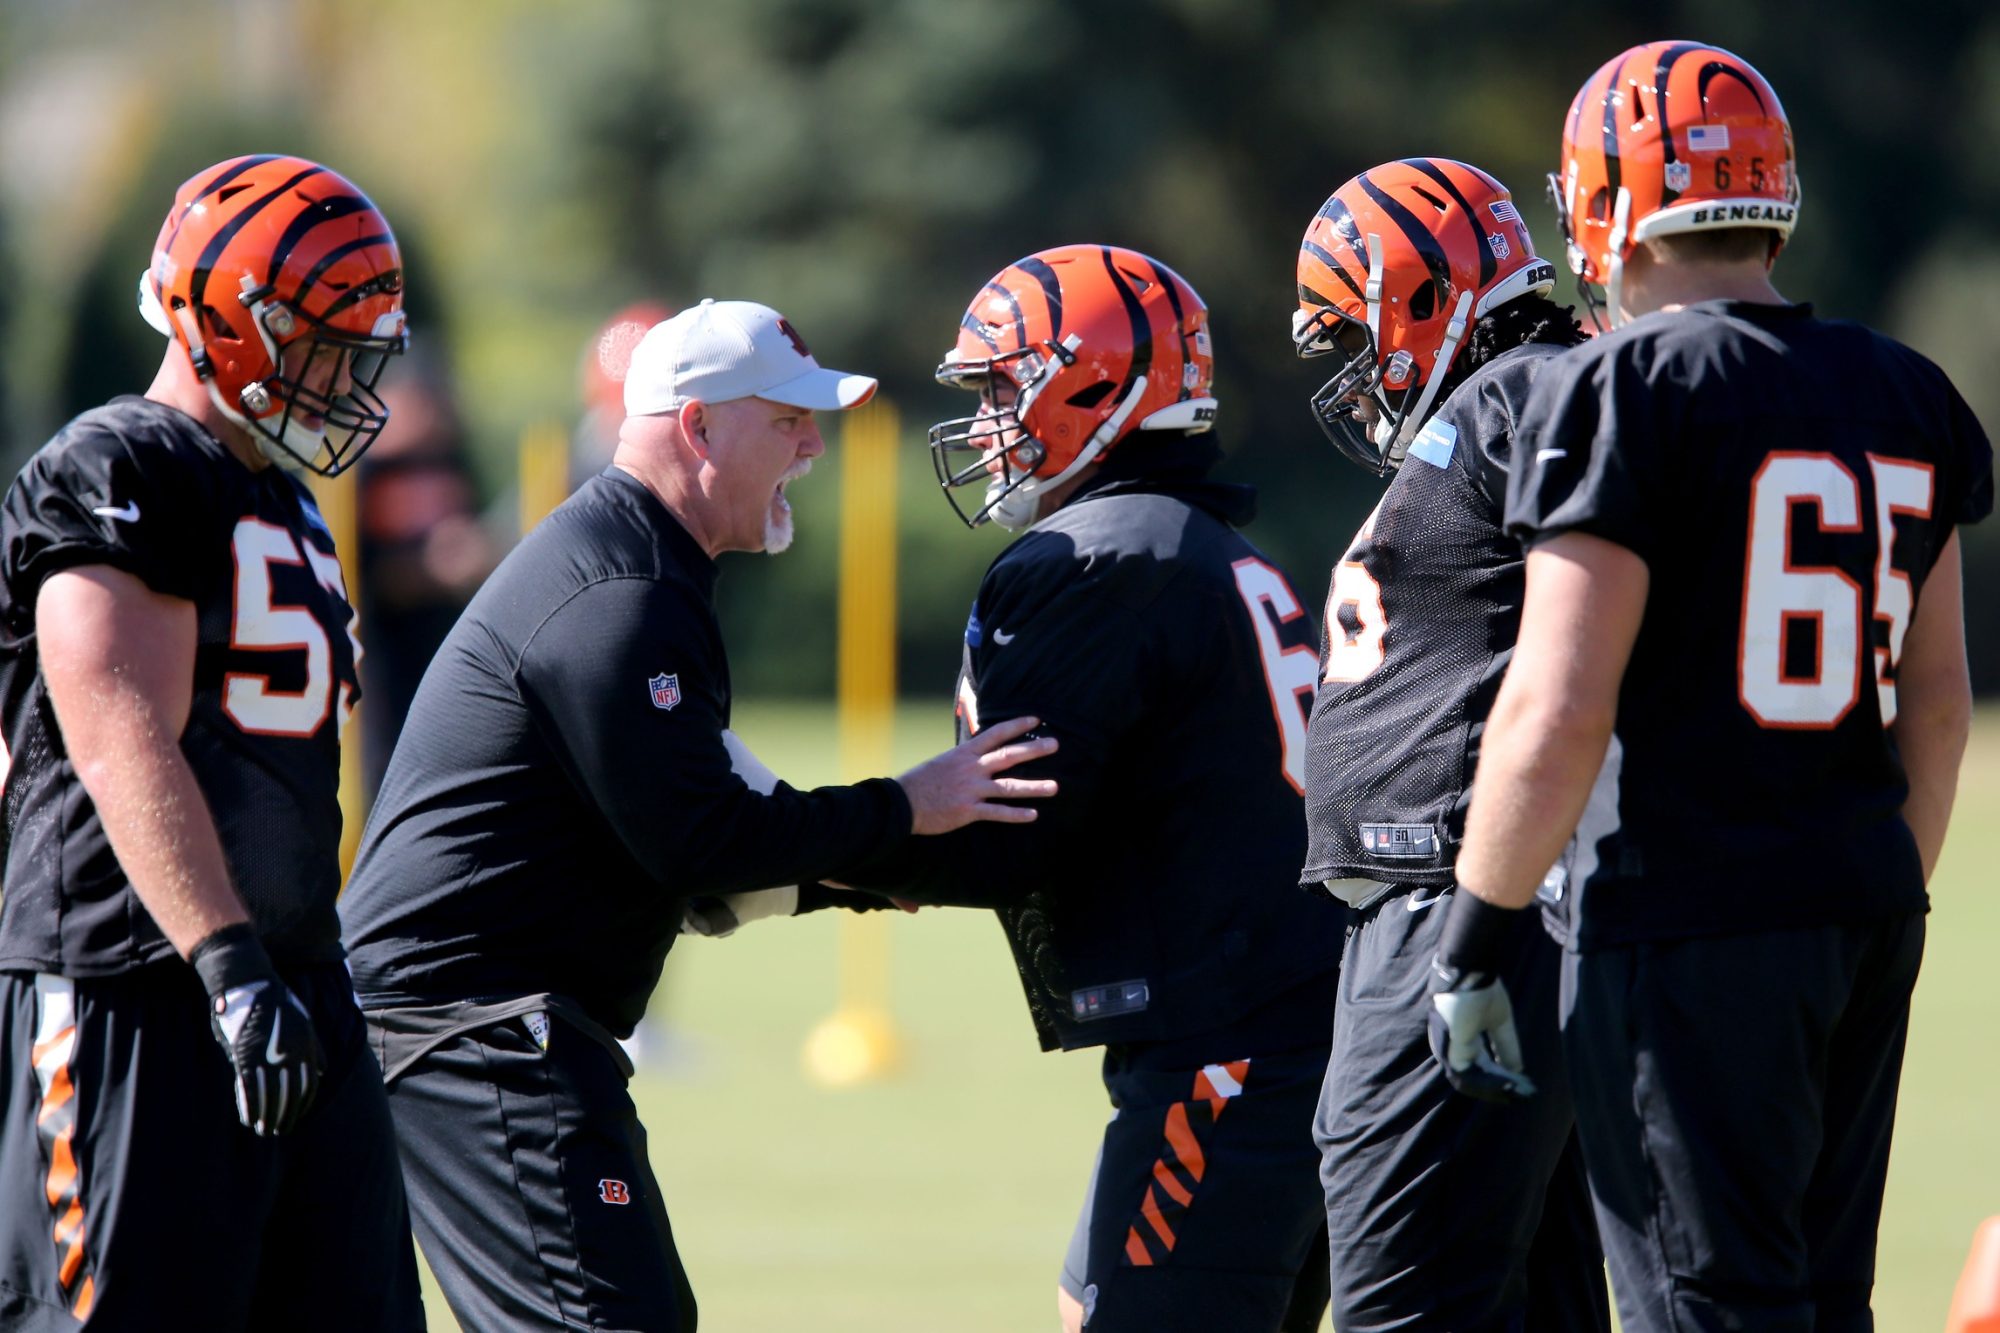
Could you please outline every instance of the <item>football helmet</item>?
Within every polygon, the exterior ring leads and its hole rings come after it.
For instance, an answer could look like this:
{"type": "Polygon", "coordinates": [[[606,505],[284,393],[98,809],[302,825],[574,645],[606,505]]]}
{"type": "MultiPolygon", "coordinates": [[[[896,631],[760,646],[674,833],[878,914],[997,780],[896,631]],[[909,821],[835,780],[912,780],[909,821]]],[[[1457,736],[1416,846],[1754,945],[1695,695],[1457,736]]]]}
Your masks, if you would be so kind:
{"type": "Polygon", "coordinates": [[[1005,267],[980,289],[960,321],[958,341],[935,372],[940,383],[981,393],[978,413],[937,423],[928,434],[940,487],[968,527],[992,519],[1012,531],[1034,523],[1039,498],[1139,431],[1201,432],[1210,429],[1218,406],[1212,394],[1213,363],[1206,304],[1185,280],[1163,264],[1131,249],[1103,245],[1070,245],[1040,251],[1005,267]],[[981,503],[970,512],[959,500],[958,489],[976,482],[984,487],[981,503]]]}
{"type": "Polygon", "coordinates": [[[1474,320],[1520,295],[1552,291],[1556,269],[1539,256],[1507,189],[1491,175],[1461,162],[1440,158],[1412,158],[1378,165],[1343,184],[1315,214],[1300,244],[1296,271],[1298,308],[1293,312],[1293,344],[1299,357],[1338,356],[1334,374],[1311,399],[1313,415],[1343,456],[1380,475],[1395,470],[1432,407],[1474,320]],[[1356,414],[1364,398],[1376,411],[1372,424],[1356,414]]]}
{"type": "Polygon", "coordinates": [[[139,284],[139,306],[148,323],[183,346],[218,410],[275,462],[332,477],[352,464],[380,433],[389,413],[374,389],[388,357],[406,349],[401,256],[389,225],[369,199],[337,173],[304,159],[281,154],[233,158],[197,174],[180,187],[139,284]]]}
{"type": "Polygon", "coordinates": [[[1719,48],[1690,41],[1658,41],[1633,47],[1602,65],[1580,88],[1565,118],[1560,170],[1548,180],[1572,268],[1595,317],[1601,304],[1590,285],[1601,286],[1612,323],[1619,321],[1623,264],[1637,244],[1655,236],[1725,227],[1757,227],[1775,230],[1781,247],[1795,223],[1801,197],[1790,126],[1773,88],[1746,60],[1719,48]]]}

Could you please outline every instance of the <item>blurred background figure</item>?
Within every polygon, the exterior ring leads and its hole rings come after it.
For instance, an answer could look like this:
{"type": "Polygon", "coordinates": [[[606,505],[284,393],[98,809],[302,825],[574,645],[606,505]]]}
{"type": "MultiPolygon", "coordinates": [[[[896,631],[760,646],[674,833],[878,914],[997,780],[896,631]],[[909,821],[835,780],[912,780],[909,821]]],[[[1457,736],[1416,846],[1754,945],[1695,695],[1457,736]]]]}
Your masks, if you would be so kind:
{"type": "Polygon", "coordinates": [[[370,793],[378,787],[418,684],[435,651],[501,553],[481,520],[463,425],[451,380],[442,359],[415,355],[382,390],[390,409],[390,422],[358,468],[359,551],[363,705],[360,709],[365,776],[370,793]]]}
{"type": "Polygon", "coordinates": [[[571,438],[569,481],[572,490],[609,465],[618,440],[618,432],[624,417],[623,388],[633,351],[649,329],[673,316],[673,308],[654,300],[640,300],[618,310],[585,342],[580,360],[579,375],[583,413],[571,438]]]}

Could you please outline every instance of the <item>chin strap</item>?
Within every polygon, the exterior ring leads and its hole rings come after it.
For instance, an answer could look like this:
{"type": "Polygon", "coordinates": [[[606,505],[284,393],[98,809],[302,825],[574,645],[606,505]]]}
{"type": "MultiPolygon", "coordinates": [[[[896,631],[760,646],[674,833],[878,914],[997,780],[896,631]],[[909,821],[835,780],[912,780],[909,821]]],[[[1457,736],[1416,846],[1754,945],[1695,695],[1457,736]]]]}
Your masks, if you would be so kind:
{"type": "Polygon", "coordinates": [[[1385,460],[1399,461],[1427,416],[1469,325],[1468,319],[1476,295],[1472,290],[1462,292],[1448,321],[1445,336],[1439,345],[1431,371],[1415,406],[1392,423],[1386,416],[1376,427],[1376,444],[1383,448],[1385,460]]]}
{"type": "Polygon", "coordinates": [[[1367,320],[1373,346],[1379,354],[1380,344],[1380,313],[1385,265],[1380,235],[1372,232],[1366,235],[1366,246],[1370,263],[1365,289],[1367,320]]]}
{"type": "Polygon", "coordinates": [[[1606,287],[1607,320],[1611,328],[1620,327],[1625,321],[1622,306],[1622,284],[1625,246],[1629,231],[1632,197],[1628,189],[1621,187],[1618,192],[1607,248],[1608,259],[1606,287]]]}
{"type": "Polygon", "coordinates": [[[1062,484],[1090,463],[1116,438],[1140,402],[1148,383],[1148,375],[1139,375],[1117,408],[1099,427],[1071,463],[1055,476],[1044,479],[1031,476],[1023,479],[994,504],[991,511],[994,519],[1001,527],[1014,532],[1034,523],[1038,499],[1041,494],[1062,484]]]}

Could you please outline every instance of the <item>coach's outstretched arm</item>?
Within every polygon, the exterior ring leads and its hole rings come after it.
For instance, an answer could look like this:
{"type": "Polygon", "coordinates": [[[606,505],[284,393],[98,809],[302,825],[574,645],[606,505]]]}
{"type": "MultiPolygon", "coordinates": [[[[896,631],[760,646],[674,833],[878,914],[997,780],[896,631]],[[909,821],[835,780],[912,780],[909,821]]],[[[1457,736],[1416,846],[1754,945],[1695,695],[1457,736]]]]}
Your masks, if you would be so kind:
{"type": "Polygon", "coordinates": [[[198,624],[194,603],[154,591],[135,575],[109,566],[84,566],[52,574],[43,584],[35,606],[40,662],[67,754],[94,806],[124,875],[168,941],[198,969],[212,999],[212,1029],[235,1069],[239,1116],[258,1135],[283,1133],[297,1125],[315,1095],[324,1060],[309,1018],[281,980],[231,883],[212,813],[179,744],[191,712],[198,624]]]}
{"type": "Polygon", "coordinates": [[[940,833],[980,820],[1034,817],[995,800],[1052,795],[1053,784],[1020,782],[1005,770],[1055,751],[1051,740],[1006,744],[1028,725],[950,751],[896,780],[882,778],[802,792],[781,781],[760,793],[739,772],[725,740],[727,669],[719,646],[701,634],[693,590],[675,582],[615,578],[581,589],[546,619],[525,647],[514,671],[515,685],[556,759],[608,820],[634,859],[674,892],[690,897],[833,879],[863,859],[890,850],[913,834],[940,833]],[[645,686],[666,663],[675,668],[672,703],[650,696],[645,686]]]}

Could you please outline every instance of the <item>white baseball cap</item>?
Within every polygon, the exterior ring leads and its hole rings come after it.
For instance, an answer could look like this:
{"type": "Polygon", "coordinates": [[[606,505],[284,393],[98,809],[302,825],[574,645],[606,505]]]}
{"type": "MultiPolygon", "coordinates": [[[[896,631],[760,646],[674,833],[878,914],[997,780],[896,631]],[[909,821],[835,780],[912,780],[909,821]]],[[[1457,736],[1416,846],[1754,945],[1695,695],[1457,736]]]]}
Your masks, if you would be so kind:
{"type": "Polygon", "coordinates": [[[709,298],[650,328],[634,349],[623,389],[626,414],[636,416],[677,411],[687,400],[722,402],[754,396],[813,410],[842,410],[863,404],[876,392],[877,379],[819,367],[790,323],[772,309],[759,303],[709,298]]]}

